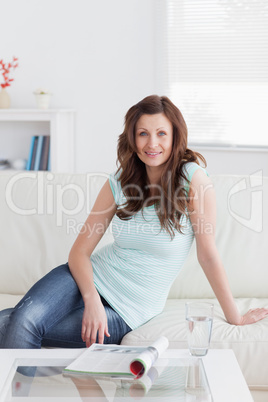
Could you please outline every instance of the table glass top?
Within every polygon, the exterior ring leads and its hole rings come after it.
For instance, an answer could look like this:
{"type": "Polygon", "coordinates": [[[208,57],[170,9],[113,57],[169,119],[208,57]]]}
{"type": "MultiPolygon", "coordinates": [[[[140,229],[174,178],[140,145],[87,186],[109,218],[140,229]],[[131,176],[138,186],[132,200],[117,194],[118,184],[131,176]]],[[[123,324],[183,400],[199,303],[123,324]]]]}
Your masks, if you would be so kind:
{"type": "Polygon", "coordinates": [[[63,370],[66,366],[66,359],[31,359],[17,359],[14,364],[9,377],[8,391],[4,401],[49,401],[49,402],[62,400],[73,401],[100,401],[115,402],[137,400],[169,402],[213,401],[207,380],[202,360],[197,358],[190,357],[186,358],[159,359],[154,367],[139,380],[133,380],[108,377],[94,377],[83,374],[77,375],[63,374],[63,370]]]}

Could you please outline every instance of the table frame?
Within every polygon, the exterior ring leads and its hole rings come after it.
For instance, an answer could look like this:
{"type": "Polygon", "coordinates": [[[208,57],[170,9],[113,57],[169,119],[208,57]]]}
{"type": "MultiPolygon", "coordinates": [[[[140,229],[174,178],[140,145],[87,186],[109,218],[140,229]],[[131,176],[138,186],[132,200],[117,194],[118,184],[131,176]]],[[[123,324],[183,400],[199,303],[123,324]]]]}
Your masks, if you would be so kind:
{"type": "MultiPolygon", "coordinates": [[[[251,395],[232,349],[220,349],[222,350],[211,349],[206,356],[202,358],[208,381],[214,402],[236,402],[240,401],[247,402],[253,402],[251,395]]],[[[15,359],[22,358],[39,359],[37,358],[52,359],[58,358],[61,359],[66,359],[66,365],[71,359],[75,359],[85,349],[42,349],[38,350],[34,349],[2,349],[0,352],[0,402],[4,401],[5,396],[7,392],[9,384],[9,376],[15,359]]],[[[169,349],[163,354],[163,358],[189,358],[189,354],[188,350],[182,349],[169,349]]],[[[25,398],[20,398],[26,401],[31,399],[25,398]]],[[[76,401],[82,401],[78,397],[76,401]]],[[[58,397],[57,401],[62,399],[58,397]]]]}

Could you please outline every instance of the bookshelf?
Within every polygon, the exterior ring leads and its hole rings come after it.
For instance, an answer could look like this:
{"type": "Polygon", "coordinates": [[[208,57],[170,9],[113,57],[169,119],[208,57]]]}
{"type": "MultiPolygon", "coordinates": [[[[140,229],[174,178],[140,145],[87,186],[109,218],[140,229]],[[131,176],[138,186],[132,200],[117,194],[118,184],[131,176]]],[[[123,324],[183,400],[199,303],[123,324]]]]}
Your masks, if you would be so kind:
{"type": "MultiPolygon", "coordinates": [[[[75,111],[67,109],[48,109],[44,110],[38,109],[0,109],[0,129],[1,127],[1,123],[8,123],[8,125],[12,125],[12,123],[18,124],[18,122],[36,123],[37,122],[48,124],[50,139],[50,148],[51,170],[53,172],[74,172],[74,141],[75,111]]],[[[0,136],[4,136],[4,130],[0,130],[0,136]]],[[[29,148],[30,146],[30,141],[31,133],[29,136],[29,148]]],[[[19,132],[17,132],[16,136],[19,136],[19,132]]]]}

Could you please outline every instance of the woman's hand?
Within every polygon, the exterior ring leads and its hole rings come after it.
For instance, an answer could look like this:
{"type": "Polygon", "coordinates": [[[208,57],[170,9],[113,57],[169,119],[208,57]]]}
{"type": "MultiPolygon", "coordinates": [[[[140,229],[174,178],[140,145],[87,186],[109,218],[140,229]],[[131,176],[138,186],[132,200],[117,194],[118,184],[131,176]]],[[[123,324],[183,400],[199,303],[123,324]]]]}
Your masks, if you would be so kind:
{"type": "Polygon", "coordinates": [[[216,201],[215,192],[213,188],[212,183],[202,170],[197,170],[192,177],[190,192],[189,191],[190,206],[189,210],[191,211],[190,217],[193,229],[195,233],[198,260],[221,306],[226,318],[227,322],[233,325],[245,325],[254,323],[268,316],[268,308],[261,308],[249,310],[242,318],[233,298],[226,273],[216,247],[215,237],[216,227],[216,201]]]}
{"type": "Polygon", "coordinates": [[[250,309],[245,315],[241,317],[241,320],[239,324],[237,325],[246,325],[254,323],[259,321],[267,317],[268,315],[268,309],[266,308],[259,308],[255,309],[250,309]]]}
{"type": "Polygon", "coordinates": [[[98,343],[103,344],[104,339],[104,335],[108,337],[110,336],[108,329],[107,318],[105,310],[100,298],[97,292],[95,295],[85,302],[85,307],[83,315],[82,324],[81,336],[84,343],[86,343],[86,347],[88,347],[95,343],[98,335],[98,343]]]}
{"type": "Polygon", "coordinates": [[[81,336],[87,347],[96,341],[98,334],[98,342],[103,343],[105,335],[109,337],[106,313],[98,293],[95,288],[93,274],[93,269],[90,258],[93,252],[109,225],[116,212],[117,207],[115,203],[113,194],[108,179],[101,190],[90,213],[77,238],[70,252],[68,261],[70,270],[78,286],[84,302],[85,307],[82,320],[81,336]]]}

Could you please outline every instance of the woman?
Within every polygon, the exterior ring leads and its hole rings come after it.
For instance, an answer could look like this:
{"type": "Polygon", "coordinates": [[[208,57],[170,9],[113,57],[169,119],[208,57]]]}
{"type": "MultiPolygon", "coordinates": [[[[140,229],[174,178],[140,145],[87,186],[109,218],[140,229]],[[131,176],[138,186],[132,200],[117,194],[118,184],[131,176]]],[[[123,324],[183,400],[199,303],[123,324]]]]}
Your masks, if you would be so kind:
{"type": "Polygon", "coordinates": [[[187,127],[179,110],[167,97],[149,96],[129,109],[126,115],[124,132],[119,136],[118,149],[119,170],[103,185],[94,206],[70,252],[68,263],[53,270],[33,286],[16,307],[0,313],[0,347],[5,348],[39,348],[43,345],[61,347],[87,347],[96,341],[100,343],[120,343],[123,336],[131,330],[143,324],[162,311],[171,285],[183,264],[195,237],[197,245],[197,256],[229,323],[236,325],[250,324],[264,318],[268,313],[268,309],[256,309],[241,316],[234,302],[223,267],[215,245],[215,197],[211,182],[204,168],[199,165],[199,160],[206,163],[203,157],[187,148],[187,127]],[[100,251],[92,253],[112,220],[114,243],[104,247],[100,251]]]}

